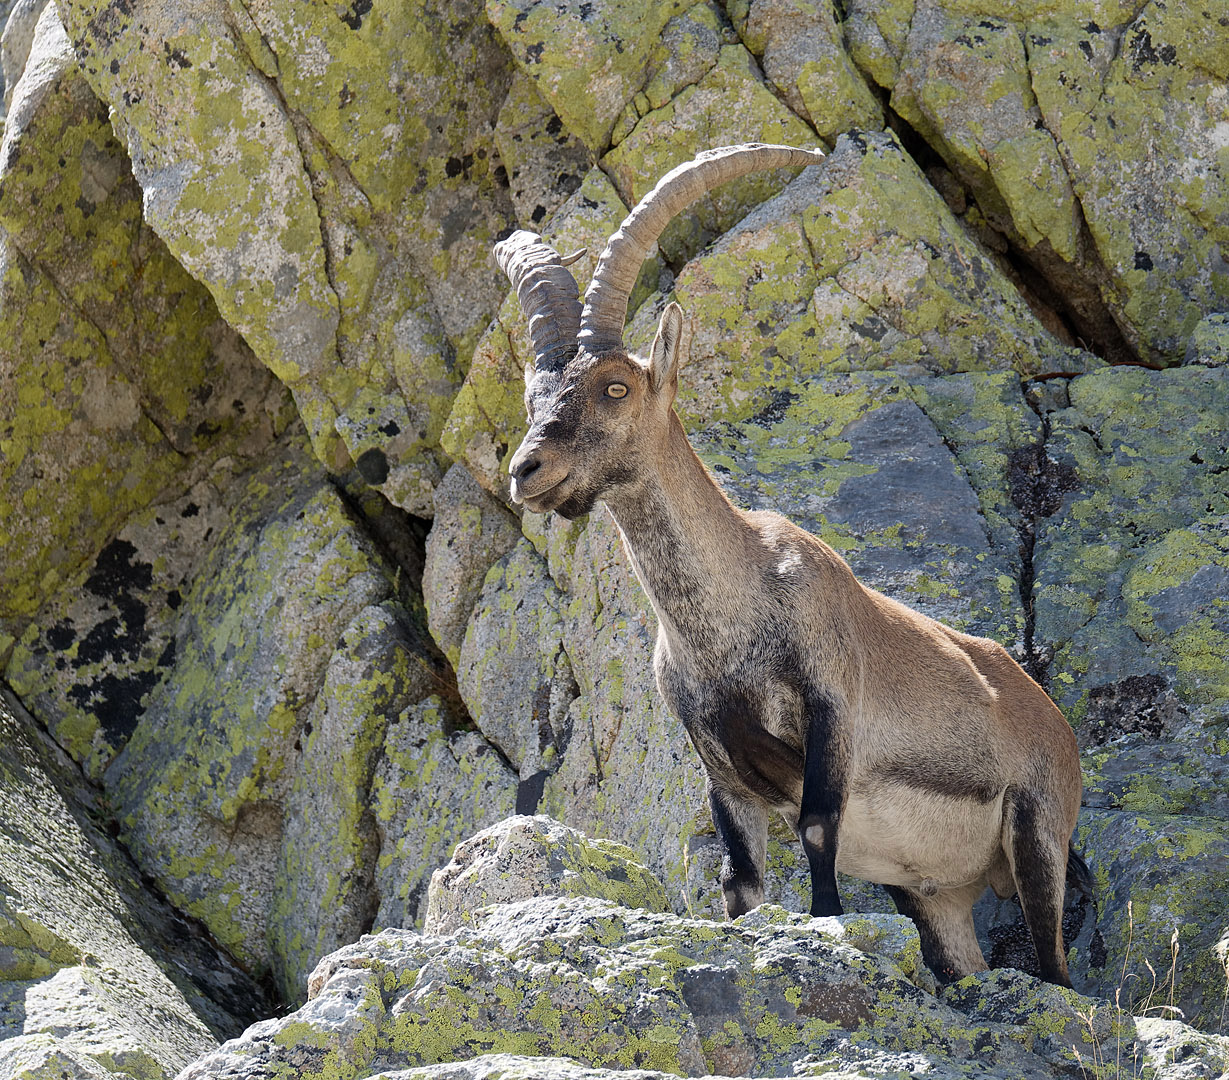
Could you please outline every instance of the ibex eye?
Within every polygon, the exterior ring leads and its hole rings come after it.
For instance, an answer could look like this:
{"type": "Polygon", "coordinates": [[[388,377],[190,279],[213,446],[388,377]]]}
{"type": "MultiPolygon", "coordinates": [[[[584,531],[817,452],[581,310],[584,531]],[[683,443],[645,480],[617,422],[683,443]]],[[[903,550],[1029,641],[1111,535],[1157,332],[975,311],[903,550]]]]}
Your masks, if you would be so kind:
{"type": "Polygon", "coordinates": [[[608,385],[605,392],[610,398],[621,399],[627,395],[628,389],[626,385],[617,382],[608,385]]]}

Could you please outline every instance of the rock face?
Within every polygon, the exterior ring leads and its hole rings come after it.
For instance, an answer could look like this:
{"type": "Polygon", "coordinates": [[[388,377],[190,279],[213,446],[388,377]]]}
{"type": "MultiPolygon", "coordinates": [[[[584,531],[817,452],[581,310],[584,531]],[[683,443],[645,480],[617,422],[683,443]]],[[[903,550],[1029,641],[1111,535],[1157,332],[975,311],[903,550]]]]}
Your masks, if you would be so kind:
{"type": "Polygon", "coordinates": [[[169,1077],[269,1006],[255,984],[237,967],[219,956],[204,934],[142,887],[138,870],[99,825],[96,798],[70,762],[5,690],[0,692],[0,1069],[5,1076],[50,1075],[62,1057],[67,1075],[112,1075],[112,1070],[140,1077],[169,1077]]]}
{"type": "MultiPolygon", "coordinates": [[[[586,1075],[610,1067],[680,1072],[1054,1075],[1106,1054],[1104,1022],[1161,1075],[1214,1075],[1219,1043],[1178,1022],[1223,1030],[1229,842],[1229,158],[1229,26],[1216,5],[1153,0],[843,0],[596,0],[300,4],[277,0],[22,0],[0,5],[5,109],[0,179],[0,678],[13,697],[0,759],[11,793],[0,801],[0,1075],[168,1075],[264,1012],[252,979],[294,1008],[326,955],[307,1013],[251,1030],[241,1045],[280,1068],[354,1075],[586,1075]],[[775,907],[734,929],[719,923],[718,852],[694,749],[653,686],[655,621],[604,509],[569,524],[512,506],[504,470],[523,433],[527,324],[489,250],[512,227],[538,230],[587,283],[608,236],[663,173],[707,147],[752,139],[825,147],[820,166],[751,176],[706,195],[667,229],[632,290],[627,342],[643,352],[669,299],[689,317],[678,409],[699,453],[737,504],[783,512],[837,549],[865,582],[954,626],[1000,640],[1066,711],[1084,755],[1085,805],[1075,839],[1097,881],[1097,905],[1072,895],[1064,919],[1077,991],[1122,1002],[1127,1019],[1001,970],[936,995],[882,889],[842,879],[845,908],[875,915],[815,928],[775,907]],[[570,951],[558,971],[596,1011],[564,1033],[565,990],[536,981],[556,931],[570,951]],[[928,1018],[911,1035],[877,1010],[880,993],[928,1018]],[[498,971],[533,993],[500,998],[498,971]]],[[[997,969],[1033,963],[1018,903],[985,897],[975,911],[984,952],[997,969]]],[[[790,827],[777,823],[767,852],[769,900],[805,911],[810,885],[790,827]]]]}
{"type": "Polygon", "coordinates": [[[229,1076],[443,1076],[434,1066],[455,1062],[449,1075],[482,1075],[488,1068],[540,1076],[600,1069],[582,1075],[769,1076],[794,1075],[1056,1077],[1119,1052],[1155,1069],[1168,1047],[1183,1046],[1189,1075],[1211,1075],[1229,1042],[1174,1023],[1161,1032],[1120,1009],[1008,970],[971,976],[937,994],[912,924],[901,916],[861,915],[814,920],[768,904],[731,924],[655,913],[594,898],[612,879],[577,881],[573,870],[543,876],[543,839],[566,865],[592,842],[546,819],[516,818],[459,846],[456,863],[433,882],[432,907],[461,880],[503,883],[499,895],[542,894],[472,912],[472,924],[442,936],[443,920],[424,935],[393,929],[365,939],[326,958],[313,972],[309,1002],[292,1017],[263,1022],[183,1071],[181,1080],[229,1076]]]}

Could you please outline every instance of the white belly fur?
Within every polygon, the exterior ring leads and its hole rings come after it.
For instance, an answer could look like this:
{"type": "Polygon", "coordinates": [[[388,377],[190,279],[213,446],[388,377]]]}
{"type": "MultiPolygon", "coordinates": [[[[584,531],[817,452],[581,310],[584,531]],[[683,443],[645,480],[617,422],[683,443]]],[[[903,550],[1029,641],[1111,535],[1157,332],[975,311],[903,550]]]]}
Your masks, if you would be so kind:
{"type": "Polygon", "coordinates": [[[984,805],[971,800],[958,800],[896,785],[886,786],[850,795],[841,816],[836,861],[837,871],[877,883],[916,888],[927,882],[942,888],[956,887],[982,880],[1001,850],[1003,797],[984,805]]]}

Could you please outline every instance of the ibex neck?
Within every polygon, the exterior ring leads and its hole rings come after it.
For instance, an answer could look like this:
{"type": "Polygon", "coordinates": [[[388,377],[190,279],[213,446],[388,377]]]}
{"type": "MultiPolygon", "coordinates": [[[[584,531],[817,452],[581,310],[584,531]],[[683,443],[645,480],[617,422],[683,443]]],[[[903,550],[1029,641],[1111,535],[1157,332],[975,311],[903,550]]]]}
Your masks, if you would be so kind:
{"type": "Polygon", "coordinates": [[[677,417],[672,413],[668,438],[640,481],[606,502],[622,533],[636,573],[651,602],[671,644],[715,644],[739,619],[740,601],[755,573],[752,529],[741,512],[734,508],[695,454],[677,417]]]}

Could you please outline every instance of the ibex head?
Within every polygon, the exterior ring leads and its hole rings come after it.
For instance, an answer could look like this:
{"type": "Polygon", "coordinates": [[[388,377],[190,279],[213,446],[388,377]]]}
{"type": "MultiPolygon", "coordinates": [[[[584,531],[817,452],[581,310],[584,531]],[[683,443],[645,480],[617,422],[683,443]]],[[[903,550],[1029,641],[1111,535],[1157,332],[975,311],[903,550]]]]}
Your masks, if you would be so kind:
{"type": "Polygon", "coordinates": [[[581,306],[576,282],[567,267],[578,255],[564,259],[536,234],[518,231],[495,247],[496,260],[515,286],[528,323],[536,360],[526,371],[526,404],[530,428],[510,464],[512,498],[536,512],[554,511],[569,519],[586,513],[615,486],[635,482],[643,455],[653,453],[666,429],[676,391],[683,325],[681,309],[673,302],[664,311],[649,357],[642,360],[624,351],[622,337],[628,301],[641,265],[672,218],[711,188],[752,171],[817,163],[823,152],[757,144],[712,149],[671,171],[645,196],[608,241],[581,306]]]}

